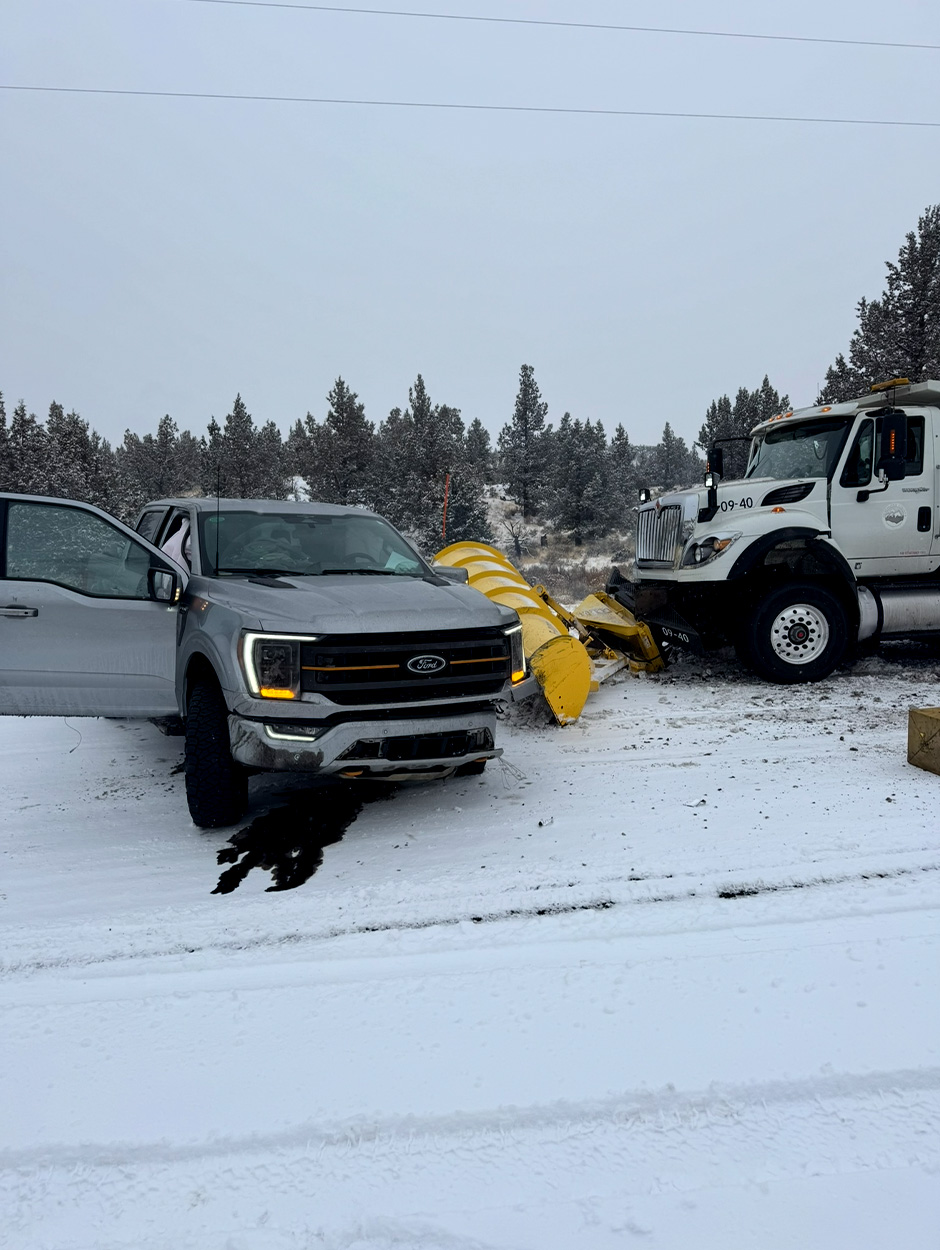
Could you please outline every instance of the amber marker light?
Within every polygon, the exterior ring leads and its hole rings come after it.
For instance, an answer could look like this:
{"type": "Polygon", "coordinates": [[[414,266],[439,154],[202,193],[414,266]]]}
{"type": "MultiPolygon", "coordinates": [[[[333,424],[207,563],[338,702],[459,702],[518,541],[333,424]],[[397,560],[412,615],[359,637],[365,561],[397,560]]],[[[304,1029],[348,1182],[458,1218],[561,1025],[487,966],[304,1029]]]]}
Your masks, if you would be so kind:
{"type": "Polygon", "coordinates": [[[240,657],[249,691],[258,698],[287,700],[298,699],[301,695],[301,646],[317,641],[318,635],[292,635],[245,632],[240,641],[240,657]]]}
{"type": "Polygon", "coordinates": [[[776,506],[772,508],[772,513],[782,513],[786,511],[785,507],[780,506],[776,506]]]}

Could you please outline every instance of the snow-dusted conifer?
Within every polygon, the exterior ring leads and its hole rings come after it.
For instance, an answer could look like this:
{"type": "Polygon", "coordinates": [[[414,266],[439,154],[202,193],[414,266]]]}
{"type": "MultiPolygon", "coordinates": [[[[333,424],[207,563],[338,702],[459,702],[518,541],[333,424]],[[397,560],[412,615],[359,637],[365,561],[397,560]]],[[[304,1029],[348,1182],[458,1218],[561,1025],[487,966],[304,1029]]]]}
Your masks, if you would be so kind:
{"type": "Polygon", "coordinates": [[[5,406],[2,394],[0,392],[0,490],[11,490],[9,483],[12,477],[12,467],[10,462],[9,439],[5,406]]]}
{"type": "Polygon", "coordinates": [[[255,440],[256,456],[256,471],[255,488],[258,492],[258,497],[280,500],[288,498],[291,475],[287,472],[283,441],[275,421],[271,420],[264,424],[258,432],[255,440]]]}
{"type": "Polygon", "coordinates": [[[689,486],[697,480],[701,473],[703,463],[695,453],[689,449],[684,440],[673,431],[671,424],[666,421],[660,443],[652,451],[649,467],[653,483],[666,489],[689,486]]]}
{"type": "Polygon", "coordinates": [[[574,420],[566,411],[557,430],[550,436],[551,454],[551,473],[547,488],[547,501],[550,518],[557,529],[570,533],[577,546],[586,538],[599,537],[609,532],[617,513],[617,502],[610,485],[607,439],[601,422],[574,420]]]}
{"type": "Polygon", "coordinates": [[[817,402],[828,403],[850,399],[865,392],[871,383],[894,377],[906,377],[915,382],[940,377],[940,208],[940,204],[927,208],[918,221],[917,230],[909,232],[899,252],[897,263],[887,262],[887,283],[880,300],[861,299],[857,306],[858,324],[850,341],[848,363],[841,353],[829,369],[817,402]]]}
{"type": "Polygon", "coordinates": [[[223,435],[224,446],[223,469],[227,483],[226,489],[234,498],[261,498],[265,492],[261,489],[262,474],[258,456],[258,437],[252,417],[240,395],[236,394],[231,413],[226,416],[223,435]]]}
{"type": "Polygon", "coordinates": [[[611,496],[616,506],[616,517],[614,523],[624,527],[629,519],[631,510],[637,503],[638,479],[637,472],[638,450],[631,442],[623,424],[619,422],[610,441],[607,453],[608,465],[607,477],[611,496]]]}
{"type": "MultiPolygon", "coordinates": [[[[786,395],[781,397],[765,375],[759,387],[752,391],[743,386],[738,389],[733,405],[727,394],[712,402],[707,409],[704,423],[699,431],[698,444],[705,452],[720,439],[738,438],[748,440],[753,427],[788,406],[789,400],[786,395]]],[[[747,464],[749,443],[744,442],[722,444],[725,478],[729,480],[742,476],[747,464]]]]}
{"type": "Polygon", "coordinates": [[[21,493],[48,494],[47,445],[45,429],[33,413],[28,413],[24,402],[20,401],[15,407],[10,424],[8,441],[9,455],[9,490],[21,493]]]}
{"type": "Polygon", "coordinates": [[[317,431],[318,480],[322,491],[317,497],[329,502],[346,505],[367,503],[369,499],[375,437],[375,426],[366,418],[363,404],[342,378],[338,377],[327,397],[329,408],[323,424],[317,431]]]}
{"type": "Polygon", "coordinates": [[[525,517],[537,510],[544,486],[546,453],[545,424],[547,405],[542,399],[532,366],[525,364],[520,369],[519,385],[512,420],[501,429],[498,442],[502,476],[508,490],[520,506],[525,517]]]}

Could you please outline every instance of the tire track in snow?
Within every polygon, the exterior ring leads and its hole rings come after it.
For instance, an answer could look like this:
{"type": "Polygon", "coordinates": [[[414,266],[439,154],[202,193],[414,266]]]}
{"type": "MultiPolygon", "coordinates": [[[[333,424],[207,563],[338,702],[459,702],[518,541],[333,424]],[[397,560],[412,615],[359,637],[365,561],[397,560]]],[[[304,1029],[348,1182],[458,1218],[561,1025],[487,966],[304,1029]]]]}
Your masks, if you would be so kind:
{"type": "MultiPolygon", "coordinates": [[[[696,887],[675,888],[676,878],[632,876],[620,879],[623,886],[643,886],[646,892],[624,889],[589,895],[569,902],[559,899],[522,906],[465,911],[458,915],[433,914],[408,920],[391,919],[371,924],[334,925],[238,938],[137,949],[129,957],[126,948],[107,952],[39,959],[0,961],[0,981],[74,969],[85,969],[206,953],[241,953],[298,946],[336,939],[376,934],[452,928],[469,923],[477,925],[606,911],[611,909],[710,900],[725,900],[884,881],[920,878],[940,871],[940,863],[932,860],[926,863],[872,868],[850,873],[826,873],[801,879],[787,874],[774,879],[768,873],[760,878],[714,874],[720,879],[706,882],[695,876],[696,887]]],[[[576,889],[580,882],[538,884],[533,889],[546,891],[576,889]]],[[[728,920],[728,928],[743,923],[743,915],[728,920]]]]}
{"type": "Polygon", "coordinates": [[[654,1132],[715,1120],[733,1121],[758,1110],[783,1114],[788,1107],[815,1107],[827,1115],[836,1104],[872,1099],[885,1113],[892,1102],[911,1103],[913,1096],[923,1095],[932,1106],[923,1133],[933,1137],[928,1152],[940,1162],[940,1066],[863,1074],[827,1074],[818,1077],[732,1086],[716,1084],[704,1092],[684,1093],[671,1088],[658,1091],[636,1090],[602,1100],[523,1107],[514,1106],[477,1113],[450,1113],[438,1116],[395,1116],[378,1119],[356,1118],[332,1124],[302,1123],[282,1132],[233,1137],[177,1146],[165,1142],[86,1144],[77,1147],[53,1146],[17,1151],[0,1149],[0,1173],[34,1169],[175,1164],[228,1156],[301,1149],[305,1151],[364,1146],[403,1138],[411,1142],[452,1137],[564,1132],[607,1126],[654,1132]]]}

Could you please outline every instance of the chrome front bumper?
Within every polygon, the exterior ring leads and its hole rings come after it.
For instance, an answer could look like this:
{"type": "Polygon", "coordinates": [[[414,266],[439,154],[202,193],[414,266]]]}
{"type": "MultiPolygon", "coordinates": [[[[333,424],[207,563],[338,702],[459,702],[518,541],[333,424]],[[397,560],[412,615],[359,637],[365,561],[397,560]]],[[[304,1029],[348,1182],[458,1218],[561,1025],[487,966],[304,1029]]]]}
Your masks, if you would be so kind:
{"type": "Polygon", "coordinates": [[[388,750],[396,739],[412,740],[419,737],[436,738],[443,735],[467,733],[491,744],[495,741],[496,714],[492,709],[473,713],[379,721],[363,719],[335,724],[318,733],[316,727],[310,726],[309,731],[315,738],[300,740],[300,733],[285,738],[276,721],[255,721],[231,714],[228,718],[232,755],[240,763],[251,768],[275,771],[297,771],[381,778],[387,780],[445,776],[463,764],[499,757],[503,750],[492,745],[469,746],[461,755],[433,755],[420,758],[394,759],[383,758],[378,752],[388,750]],[[368,747],[365,753],[350,751],[358,742],[368,747]]]}

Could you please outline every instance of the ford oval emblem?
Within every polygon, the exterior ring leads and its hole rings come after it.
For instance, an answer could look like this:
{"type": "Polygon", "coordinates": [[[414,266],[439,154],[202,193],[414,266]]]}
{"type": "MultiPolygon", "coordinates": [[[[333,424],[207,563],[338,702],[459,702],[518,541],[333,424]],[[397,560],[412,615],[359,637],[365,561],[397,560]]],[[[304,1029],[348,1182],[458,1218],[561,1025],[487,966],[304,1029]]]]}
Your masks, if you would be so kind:
{"type": "Polygon", "coordinates": [[[446,667],[447,661],[442,657],[431,654],[414,656],[407,663],[407,667],[412,673],[427,674],[433,674],[441,671],[446,667]]]}

